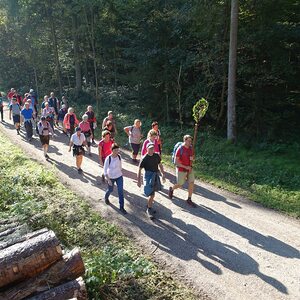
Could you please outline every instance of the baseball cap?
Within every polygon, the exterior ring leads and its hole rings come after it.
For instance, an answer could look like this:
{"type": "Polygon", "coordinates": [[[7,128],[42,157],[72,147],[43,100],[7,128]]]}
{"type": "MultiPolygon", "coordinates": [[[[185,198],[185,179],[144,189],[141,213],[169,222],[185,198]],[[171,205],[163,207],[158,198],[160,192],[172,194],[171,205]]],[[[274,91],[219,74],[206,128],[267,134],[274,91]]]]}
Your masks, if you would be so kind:
{"type": "Polygon", "coordinates": [[[150,143],[147,145],[147,149],[150,148],[154,148],[154,144],[152,143],[150,143]]]}
{"type": "Polygon", "coordinates": [[[78,125],[78,128],[77,126],[75,130],[76,132],[81,131],[81,129],[78,125]]]}

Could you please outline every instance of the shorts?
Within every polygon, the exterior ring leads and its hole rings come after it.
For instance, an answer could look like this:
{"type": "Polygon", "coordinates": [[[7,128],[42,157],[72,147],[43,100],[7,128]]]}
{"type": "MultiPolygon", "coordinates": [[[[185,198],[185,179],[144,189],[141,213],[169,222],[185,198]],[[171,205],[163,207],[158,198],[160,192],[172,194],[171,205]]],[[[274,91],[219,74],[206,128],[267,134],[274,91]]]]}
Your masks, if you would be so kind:
{"type": "Polygon", "coordinates": [[[185,172],[178,171],[178,169],[176,169],[176,174],[177,184],[182,185],[187,181],[188,181],[188,183],[194,182],[195,181],[195,177],[193,169],[189,173],[185,172]]]}
{"type": "Polygon", "coordinates": [[[140,144],[131,143],[132,151],[133,154],[136,155],[138,154],[140,148],[140,144]]]}
{"type": "Polygon", "coordinates": [[[43,145],[49,145],[49,141],[50,139],[49,135],[40,135],[39,138],[40,136],[40,140],[42,144],[43,145]]]}
{"type": "Polygon", "coordinates": [[[19,123],[20,123],[20,115],[13,115],[13,122],[14,124],[19,123]]]}
{"type": "Polygon", "coordinates": [[[85,154],[85,150],[84,150],[83,146],[81,146],[73,145],[73,156],[78,156],[83,155],[85,154]]]}

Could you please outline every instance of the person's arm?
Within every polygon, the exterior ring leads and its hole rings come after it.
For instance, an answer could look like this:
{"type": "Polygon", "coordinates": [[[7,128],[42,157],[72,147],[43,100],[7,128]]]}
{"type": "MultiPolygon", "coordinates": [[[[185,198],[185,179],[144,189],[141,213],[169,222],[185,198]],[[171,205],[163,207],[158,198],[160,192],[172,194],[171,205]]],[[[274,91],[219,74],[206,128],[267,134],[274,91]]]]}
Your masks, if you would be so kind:
{"type": "Polygon", "coordinates": [[[137,175],[137,186],[140,187],[141,187],[141,172],[142,168],[140,167],[139,167],[137,175]]]}
{"type": "Polygon", "coordinates": [[[132,126],[126,126],[128,127],[124,127],[124,130],[127,135],[130,136],[130,127],[132,126]]]}
{"type": "Polygon", "coordinates": [[[159,166],[159,168],[162,175],[162,180],[164,184],[165,181],[165,172],[162,164],[160,161],[159,166]]]}
{"type": "Polygon", "coordinates": [[[51,133],[52,137],[54,136],[54,132],[49,122],[48,122],[47,126],[48,125],[49,132],[51,133]]]}
{"type": "Polygon", "coordinates": [[[108,185],[112,185],[111,179],[109,178],[108,174],[109,160],[109,156],[107,157],[106,158],[104,162],[104,175],[107,181],[108,185]]]}
{"type": "Polygon", "coordinates": [[[70,152],[73,145],[73,142],[71,138],[69,145],[69,148],[68,152],[70,152]]]}
{"type": "Polygon", "coordinates": [[[102,155],[102,146],[100,143],[98,147],[99,158],[99,162],[101,166],[103,166],[102,155]]]}
{"type": "Polygon", "coordinates": [[[83,133],[80,134],[82,134],[84,139],[82,145],[85,146],[87,145],[86,139],[83,133]]]}
{"type": "Polygon", "coordinates": [[[106,125],[106,119],[105,117],[102,123],[102,129],[104,129],[106,125]]]}

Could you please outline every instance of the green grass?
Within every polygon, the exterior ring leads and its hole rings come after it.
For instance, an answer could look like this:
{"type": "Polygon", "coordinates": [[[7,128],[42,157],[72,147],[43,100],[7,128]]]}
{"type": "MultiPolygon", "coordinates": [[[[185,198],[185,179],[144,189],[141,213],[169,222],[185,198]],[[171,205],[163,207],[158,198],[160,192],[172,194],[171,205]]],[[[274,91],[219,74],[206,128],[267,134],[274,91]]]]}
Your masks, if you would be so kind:
{"type": "Polygon", "coordinates": [[[150,259],[142,255],[117,227],[106,222],[98,213],[94,212],[84,200],[80,198],[58,181],[54,171],[49,171],[43,166],[29,159],[0,132],[1,141],[0,146],[1,157],[0,164],[0,219],[11,218],[17,218],[21,223],[25,223],[33,229],[39,229],[45,227],[53,230],[64,246],[66,248],[80,247],[86,268],[85,280],[89,294],[89,299],[197,299],[187,288],[180,285],[157,267],[150,259]]]}
{"type": "MultiPolygon", "coordinates": [[[[282,143],[254,143],[250,144],[240,142],[236,145],[229,144],[225,138],[221,138],[208,129],[201,128],[197,145],[197,154],[195,168],[197,178],[229,191],[242,195],[265,206],[279,211],[291,216],[300,218],[300,143],[296,141],[292,144],[282,143]],[[204,144],[200,145],[204,139],[204,144]]],[[[115,139],[122,147],[127,143],[127,137],[123,131],[123,127],[132,124],[134,119],[138,118],[142,119],[142,126],[144,137],[151,127],[152,117],[142,115],[142,108],[134,102],[130,102],[130,96],[127,100],[124,92],[109,93],[103,92],[102,99],[102,109],[97,119],[101,122],[108,109],[115,112],[119,133],[115,139]]],[[[177,142],[182,140],[183,135],[188,134],[193,135],[193,124],[182,129],[178,126],[165,126],[161,124],[160,128],[164,139],[163,158],[164,163],[173,167],[171,160],[171,154],[174,146],[177,142]]],[[[77,104],[79,116],[86,106],[77,104]]],[[[100,136],[99,128],[96,135],[100,136]]]]}
{"type": "MultiPolygon", "coordinates": [[[[290,145],[258,144],[251,147],[247,147],[242,144],[234,145],[230,144],[224,139],[208,133],[199,138],[204,140],[204,144],[200,146],[201,140],[197,146],[197,156],[195,165],[196,176],[200,179],[220,187],[247,197],[265,206],[282,212],[295,217],[300,217],[300,145],[296,143],[290,145]]],[[[170,156],[165,156],[164,161],[169,164],[171,160],[170,156]]],[[[167,145],[166,153],[171,152],[171,145],[167,145]]],[[[173,134],[170,138],[175,142],[173,134]]]]}

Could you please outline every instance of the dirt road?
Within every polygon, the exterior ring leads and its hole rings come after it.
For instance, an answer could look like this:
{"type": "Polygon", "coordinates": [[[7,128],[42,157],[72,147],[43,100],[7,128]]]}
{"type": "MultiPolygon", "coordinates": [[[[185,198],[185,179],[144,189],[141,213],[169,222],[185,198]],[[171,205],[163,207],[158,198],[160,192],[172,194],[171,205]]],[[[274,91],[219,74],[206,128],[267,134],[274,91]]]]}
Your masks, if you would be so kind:
{"type": "Polygon", "coordinates": [[[0,123],[0,130],[9,136],[11,140],[33,158],[55,169],[61,180],[71,189],[83,195],[99,213],[109,221],[118,225],[125,233],[131,237],[163,267],[202,294],[206,294],[211,299],[300,299],[300,222],[264,208],[256,204],[198,181],[193,198],[198,208],[190,208],[183,200],[187,194],[186,190],[175,191],[173,200],[168,199],[167,192],[170,182],[174,182],[173,169],[169,173],[168,179],[162,192],[156,196],[157,220],[150,221],[145,214],[146,200],[136,182],[137,166],[131,163],[128,152],[122,151],[125,185],[125,207],[128,213],[125,217],[118,212],[118,201],[115,193],[111,197],[111,206],[105,205],[103,198],[106,185],[100,182],[101,169],[98,164],[97,147],[92,148],[93,156],[83,158],[83,175],[78,175],[72,154],[67,152],[67,137],[60,132],[51,142],[49,153],[51,159],[48,163],[44,158],[37,135],[31,143],[26,142],[23,135],[18,137],[11,122],[0,123]]]}

